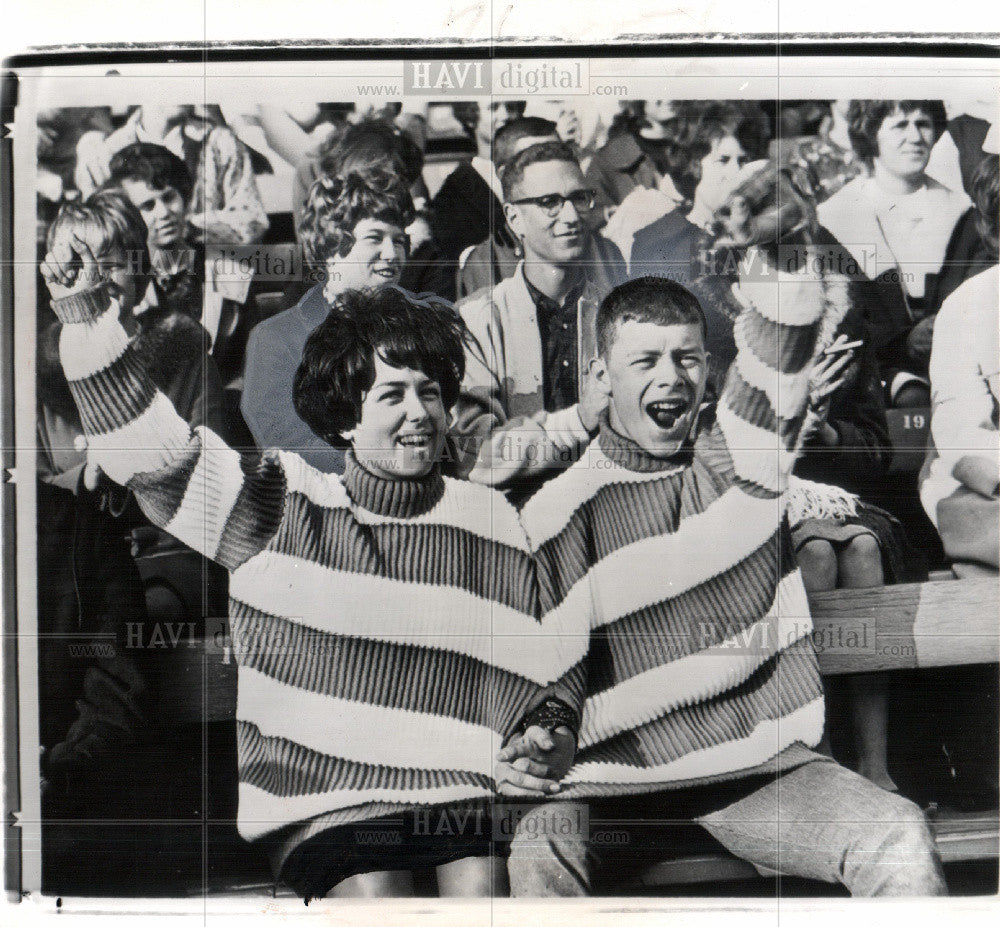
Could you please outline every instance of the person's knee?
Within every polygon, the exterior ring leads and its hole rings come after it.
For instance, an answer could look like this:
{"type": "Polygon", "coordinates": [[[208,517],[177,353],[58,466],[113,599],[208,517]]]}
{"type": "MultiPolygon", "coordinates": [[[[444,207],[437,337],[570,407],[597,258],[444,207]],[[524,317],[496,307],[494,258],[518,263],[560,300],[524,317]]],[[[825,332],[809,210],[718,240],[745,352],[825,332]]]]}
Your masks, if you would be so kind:
{"type": "Polygon", "coordinates": [[[841,572],[850,574],[854,576],[864,576],[874,581],[882,577],[881,560],[881,549],[878,541],[872,534],[861,534],[851,539],[841,552],[839,556],[839,564],[841,572]]]}
{"type": "Polygon", "coordinates": [[[801,571],[804,583],[808,591],[819,591],[830,590],[836,587],[838,572],[837,558],[832,546],[828,541],[815,539],[808,541],[800,547],[797,553],[797,562],[801,571]]]}
{"type": "Polygon", "coordinates": [[[882,812],[862,825],[863,838],[857,842],[845,865],[845,880],[854,894],[912,896],[945,894],[946,890],[935,840],[924,814],[917,805],[897,795],[886,793],[882,812]]]}

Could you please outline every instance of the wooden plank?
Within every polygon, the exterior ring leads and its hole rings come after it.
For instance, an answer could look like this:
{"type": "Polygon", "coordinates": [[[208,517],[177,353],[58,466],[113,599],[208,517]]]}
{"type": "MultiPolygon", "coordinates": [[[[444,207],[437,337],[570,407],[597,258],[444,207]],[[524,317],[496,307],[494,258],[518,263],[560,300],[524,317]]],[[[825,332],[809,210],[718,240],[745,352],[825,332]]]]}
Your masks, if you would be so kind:
{"type": "Polygon", "coordinates": [[[813,634],[822,673],[831,674],[997,662],[1000,658],[1000,587],[996,579],[982,579],[906,584],[858,590],[842,589],[811,595],[809,599],[814,630],[813,634]]]}

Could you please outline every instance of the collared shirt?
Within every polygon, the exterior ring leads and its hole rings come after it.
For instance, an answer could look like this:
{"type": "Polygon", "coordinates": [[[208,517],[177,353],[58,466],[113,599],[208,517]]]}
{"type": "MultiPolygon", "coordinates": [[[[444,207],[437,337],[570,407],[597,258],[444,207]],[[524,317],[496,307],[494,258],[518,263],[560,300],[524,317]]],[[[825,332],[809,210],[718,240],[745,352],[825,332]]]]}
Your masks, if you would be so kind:
{"type": "Polygon", "coordinates": [[[583,292],[584,282],[582,278],[572,286],[561,304],[542,293],[525,277],[527,287],[535,306],[542,346],[543,368],[542,372],[544,409],[549,412],[558,411],[574,405],[578,400],[578,302],[583,292]]]}

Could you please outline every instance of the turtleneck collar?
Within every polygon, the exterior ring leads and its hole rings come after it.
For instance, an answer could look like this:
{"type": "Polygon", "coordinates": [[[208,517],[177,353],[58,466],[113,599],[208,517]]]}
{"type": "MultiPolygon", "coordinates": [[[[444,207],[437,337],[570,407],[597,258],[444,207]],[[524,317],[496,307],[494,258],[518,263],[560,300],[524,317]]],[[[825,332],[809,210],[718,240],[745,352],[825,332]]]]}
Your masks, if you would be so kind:
{"type": "Polygon", "coordinates": [[[352,502],[377,515],[396,518],[413,518],[430,511],[442,498],[444,491],[444,483],[438,463],[424,478],[395,480],[381,477],[364,468],[358,461],[352,450],[346,453],[346,466],[342,481],[352,502]]]}
{"type": "Polygon", "coordinates": [[[598,445],[605,456],[617,465],[629,471],[643,473],[665,472],[685,466],[690,463],[692,456],[691,445],[686,443],[677,453],[668,458],[654,457],[634,441],[615,430],[610,423],[606,410],[602,415],[598,439],[598,445]]]}

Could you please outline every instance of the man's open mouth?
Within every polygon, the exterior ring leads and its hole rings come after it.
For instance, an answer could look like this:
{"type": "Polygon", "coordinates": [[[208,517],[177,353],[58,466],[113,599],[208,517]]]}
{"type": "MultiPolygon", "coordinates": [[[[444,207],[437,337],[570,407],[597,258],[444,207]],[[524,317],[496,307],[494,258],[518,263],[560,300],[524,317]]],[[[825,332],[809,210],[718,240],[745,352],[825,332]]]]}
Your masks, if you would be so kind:
{"type": "Polygon", "coordinates": [[[645,411],[659,428],[666,430],[671,430],[687,412],[689,408],[689,404],[686,399],[680,398],[654,401],[646,405],[645,411]]]}

